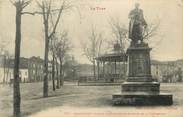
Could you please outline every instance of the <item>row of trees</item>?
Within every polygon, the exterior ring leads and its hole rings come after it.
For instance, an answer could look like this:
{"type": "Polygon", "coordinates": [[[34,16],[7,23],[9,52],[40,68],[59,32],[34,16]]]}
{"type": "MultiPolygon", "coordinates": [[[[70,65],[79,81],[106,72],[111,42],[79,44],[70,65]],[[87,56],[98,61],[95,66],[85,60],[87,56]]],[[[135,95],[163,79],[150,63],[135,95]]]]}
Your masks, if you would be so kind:
{"type": "Polygon", "coordinates": [[[50,52],[52,57],[52,80],[53,86],[53,90],[54,92],[56,88],[60,88],[60,86],[62,86],[64,82],[64,71],[63,67],[64,59],[67,53],[71,48],[71,47],[68,36],[68,32],[67,31],[63,31],[59,34],[54,34],[52,38],[51,37],[51,42],[49,48],[50,48],[50,52]],[[56,87],[55,85],[55,77],[57,82],[56,87]]]}
{"type": "Polygon", "coordinates": [[[12,55],[8,52],[10,51],[4,50],[4,46],[0,46],[2,47],[0,50],[1,55],[2,59],[1,57],[2,61],[1,65],[3,68],[3,83],[8,83],[9,78],[10,76],[9,77],[10,73],[10,66],[9,68],[10,64],[10,60],[12,59],[12,55]]]}
{"type": "MultiPolygon", "coordinates": [[[[60,65],[60,73],[62,76],[62,64],[64,55],[63,53],[66,52],[63,48],[65,48],[65,44],[63,47],[63,43],[67,38],[67,34],[64,34],[65,37],[57,37],[56,33],[55,33],[59,23],[61,16],[65,10],[71,9],[71,5],[65,0],[59,1],[55,1],[59,4],[60,4],[59,8],[57,8],[53,7],[53,0],[42,0],[41,2],[37,1],[37,4],[40,10],[41,11],[28,12],[23,10],[33,1],[31,0],[10,0],[13,5],[15,6],[16,10],[16,27],[15,46],[14,72],[13,99],[14,104],[13,105],[13,115],[16,117],[20,117],[21,115],[20,109],[21,105],[21,101],[20,86],[19,81],[20,83],[19,76],[19,71],[20,55],[21,35],[21,29],[22,17],[24,14],[35,15],[41,15],[42,17],[43,24],[44,28],[45,51],[44,56],[44,73],[43,92],[43,97],[48,97],[48,61],[49,47],[52,52],[53,58],[53,70],[55,67],[55,62],[57,67],[57,58],[59,58],[61,64],[60,65]],[[55,21],[52,16],[54,15],[57,14],[55,21]],[[50,41],[52,41],[52,44],[50,44],[50,41]],[[57,39],[61,38],[60,39],[60,40],[57,39]],[[62,54],[60,54],[61,51],[62,54]]],[[[59,87],[59,82],[57,82],[57,86],[59,87]]],[[[54,78],[53,76],[53,80],[54,82],[54,78]]],[[[58,75],[57,78],[58,80],[58,75]]]]}

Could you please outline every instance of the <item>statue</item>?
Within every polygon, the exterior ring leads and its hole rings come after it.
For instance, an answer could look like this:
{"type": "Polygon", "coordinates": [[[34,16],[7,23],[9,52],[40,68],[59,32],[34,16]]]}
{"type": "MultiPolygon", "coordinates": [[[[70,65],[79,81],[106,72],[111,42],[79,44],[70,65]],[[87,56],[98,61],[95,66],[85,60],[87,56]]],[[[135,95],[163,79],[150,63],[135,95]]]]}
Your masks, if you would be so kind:
{"type": "Polygon", "coordinates": [[[130,20],[129,31],[129,37],[132,41],[131,40],[131,44],[127,49],[125,54],[127,55],[128,59],[127,58],[128,64],[128,75],[124,82],[122,83],[121,88],[121,93],[117,94],[114,94],[112,98],[113,100],[114,105],[165,105],[172,105],[173,103],[173,96],[174,95],[170,94],[161,93],[160,88],[160,83],[156,80],[153,77],[151,73],[151,61],[150,54],[151,48],[149,48],[148,43],[144,43],[143,40],[144,33],[147,33],[145,28],[147,27],[147,24],[143,16],[143,11],[139,8],[139,4],[135,4],[135,9],[130,12],[129,15],[130,20]]]}
{"type": "Polygon", "coordinates": [[[140,39],[140,42],[143,42],[143,35],[144,31],[147,26],[147,24],[144,18],[143,14],[143,10],[141,9],[139,9],[139,5],[137,2],[135,5],[135,9],[131,10],[131,12],[129,14],[130,21],[129,26],[129,37],[132,41],[132,44],[137,44],[139,41],[140,39]]]}

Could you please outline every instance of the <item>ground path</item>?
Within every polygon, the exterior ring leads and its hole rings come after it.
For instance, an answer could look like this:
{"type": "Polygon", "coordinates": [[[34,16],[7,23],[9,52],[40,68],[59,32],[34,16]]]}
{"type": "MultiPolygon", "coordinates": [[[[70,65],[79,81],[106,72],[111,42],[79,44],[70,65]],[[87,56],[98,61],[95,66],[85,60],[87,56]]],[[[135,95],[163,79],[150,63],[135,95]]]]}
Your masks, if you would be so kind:
{"type": "MultiPolygon", "coordinates": [[[[165,107],[164,106],[146,107],[113,107],[111,100],[111,95],[114,93],[120,92],[120,86],[77,86],[76,83],[66,83],[62,88],[57,90],[54,93],[51,89],[51,82],[49,89],[49,98],[42,98],[42,83],[28,83],[26,84],[21,84],[22,104],[21,102],[23,116],[40,117],[44,116],[45,117],[84,117],[95,117],[93,116],[102,117],[106,116],[113,117],[122,117],[120,116],[127,117],[182,117],[183,113],[183,84],[179,83],[180,84],[162,84],[160,89],[165,92],[169,92],[174,94],[174,105],[165,107]]],[[[0,86],[0,109],[2,109],[0,112],[0,117],[7,117],[12,115],[12,87],[6,86],[0,86]]]]}

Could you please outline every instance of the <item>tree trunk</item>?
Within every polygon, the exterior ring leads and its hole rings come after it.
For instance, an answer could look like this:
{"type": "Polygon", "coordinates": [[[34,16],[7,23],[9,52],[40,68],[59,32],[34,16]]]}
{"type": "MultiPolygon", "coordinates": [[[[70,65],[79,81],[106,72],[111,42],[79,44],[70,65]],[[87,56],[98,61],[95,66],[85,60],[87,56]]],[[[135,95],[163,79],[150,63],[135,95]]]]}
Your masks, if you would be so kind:
{"type": "Polygon", "coordinates": [[[98,60],[97,62],[97,80],[99,80],[100,74],[100,64],[98,60]]]}
{"type": "Polygon", "coordinates": [[[8,83],[9,75],[9,65],[8,65],[6,73],[7,74],[5,80],[6,78],[5,82],[8,83]]]}
{"type": "Polygon", "coordinates": [[[6,73],[6,56],[4,55],[3,67],[4,71],[3,80],[3,85],[5,83],[6,73]]]}
{"type": "Polygon", "coordinates": [[[102,71],[103,71],[102,75],[103,73],[102,77],[105,78],[105,62],[103,60],[103,67],[102,65],[103,69],[102,71]]]}
{"type": "Polygon", "coordinates": [[[38,66],[36,64],[35,73],[35,82],[38,82],[38,66]]]}
{"type": "Polygon", "coordinates": [[[56,62],[56,72],[57,84],[56,88],[59,89],[60,87],[59,72],[58,69],[58,63],[57,58],[55,58],[56,62]]]}
{"type": "Polygon", "coordinates": [[[55,57],[53,52],[53,56],[52,67],[52,81],[53,87],[53,91],[55,91],[55,57]]]}
{"type": "Polygon", "coordinates": [[[15,53],[14,68],[14,80],[13,85],[14,83],[13,88],[14,89],[13,92],[14,90],[13,95],[13,109],[14,109],[13,111],[14,117],[20,117],[21,110],[20,105],[21,107],[21,102],[20,87],[19,80],[20,82],[19,75],[19,63],[20,53],[21,37],[21,7],[17,5],[16,8],[16,32],[15,47],[15,53]]]}
{"type": "Polygon", "coordinates": [[[64,82],[63,77],[63,63],[61,57],[60,60],[60,86],[63,86],[64,83],[62,82],[64,82]]]}
{"type": "Polygon", "coordinates": [[[93,62],[93,72],[94,78],[96,81],[96,76],[95,63],[95,59],[93,62]]]}
{"type": "Polygon", "coordinates": [[[43,90],[43,97],[48,97],[48,58],[49,44],[48,29],[48,22],[43,15],[44,26],[45,34],[45,47],[44,62],[44,75],[43,90]]]}
{"type": "Polygon", "coordinates": [[[116,76],[117,72],[117,68],[116,61],[115,59],[114,66],[114,73],[116,76]]]}

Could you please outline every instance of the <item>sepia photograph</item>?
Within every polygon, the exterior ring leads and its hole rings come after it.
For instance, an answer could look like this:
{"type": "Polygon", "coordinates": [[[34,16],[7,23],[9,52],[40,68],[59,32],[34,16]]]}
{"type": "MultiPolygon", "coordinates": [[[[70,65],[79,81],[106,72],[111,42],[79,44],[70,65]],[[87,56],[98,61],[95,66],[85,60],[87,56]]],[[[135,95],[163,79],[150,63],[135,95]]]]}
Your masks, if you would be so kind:
{"type": "Polygon", "coordinates": [[[0,117],[183,117],[183,0],[0,0],[0,98],[0,117]]]}

